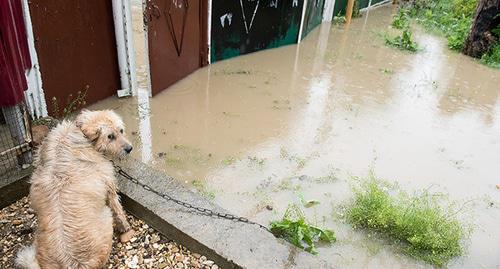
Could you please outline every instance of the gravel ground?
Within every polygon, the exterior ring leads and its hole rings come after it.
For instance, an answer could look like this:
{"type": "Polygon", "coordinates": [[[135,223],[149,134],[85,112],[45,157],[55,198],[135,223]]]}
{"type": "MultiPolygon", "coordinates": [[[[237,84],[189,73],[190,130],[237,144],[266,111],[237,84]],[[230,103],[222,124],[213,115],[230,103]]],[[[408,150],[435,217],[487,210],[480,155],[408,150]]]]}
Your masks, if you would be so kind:
{"type": "MultiPolygon", "coordinates": [[[[219,268],[214,262],[209,260],[204,256],[190,251],[184,247],[166,238],[140,220],[128,215],[129,221],[136,233],[134,237],[128,242],[123,244],[115,237],[113,241],[113,249],[108,263],[106,268],[192,268],[215,269],[219,268]]],[[[13,263],[16,254],[21,246],[31,244],[33,237],[33,232],[36,227],[36,218],[34,212],[29,207],[27,198],[26,197],[5,208],[0,210],[0,268],[15,268],[13,263]]]]}

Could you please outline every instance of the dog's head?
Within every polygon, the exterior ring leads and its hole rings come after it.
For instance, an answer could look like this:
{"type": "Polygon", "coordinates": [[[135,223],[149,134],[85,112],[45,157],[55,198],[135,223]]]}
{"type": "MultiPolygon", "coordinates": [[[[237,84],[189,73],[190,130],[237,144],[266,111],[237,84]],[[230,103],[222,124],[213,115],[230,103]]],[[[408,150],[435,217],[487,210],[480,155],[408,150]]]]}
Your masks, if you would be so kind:
{"type": "Polygon", "coordinates": [[[114,111],[110,110],[93,111],[83,110],[77,117],[75,121],[76,126],[80,129],[86,138],[91,141],[96,150],[110,157],[122,157],[131,152],[132,150],[132,146],[125,136],[124,124],[121,118],[114,111]]]}

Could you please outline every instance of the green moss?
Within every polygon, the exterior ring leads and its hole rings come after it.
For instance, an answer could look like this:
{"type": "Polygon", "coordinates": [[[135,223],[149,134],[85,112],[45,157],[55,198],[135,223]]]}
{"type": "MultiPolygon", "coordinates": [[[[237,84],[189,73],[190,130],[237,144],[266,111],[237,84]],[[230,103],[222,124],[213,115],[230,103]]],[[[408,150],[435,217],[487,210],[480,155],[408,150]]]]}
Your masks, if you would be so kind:
{"type": "Polygon", "coordinates": [[[270,227],[271,231],[275,236],[283,238],[294,245],[313,254],[318,254],[315,245],[317,242],[321,242],[329,244],[334,243],[336,239],[334,232],[331,230],[319,228],[308,223],[302,211],[297,205],[291,204],[288,207],[282,219],[278,221],[274,221],[270,223],[270,227]]]}
{"type": "Polygon", "coordinates": [[[443,206],[438,195],[434,195],[426,191],[411,196],[400,190],[395,189],[396,196],[388,194],[391,189],[386,183],[376,180],[373,176],[364,181],[355,191],[354,201],[347,211],[347,219],[355,228],[364,228],[384,235],[396,245],[401,247],[403,253],[437,266],[444,266],[454,257],[460,256],[465,252],[461,242],[467,237],[468,233],[456,216],[456,212],[451,205],[443,206]]]}

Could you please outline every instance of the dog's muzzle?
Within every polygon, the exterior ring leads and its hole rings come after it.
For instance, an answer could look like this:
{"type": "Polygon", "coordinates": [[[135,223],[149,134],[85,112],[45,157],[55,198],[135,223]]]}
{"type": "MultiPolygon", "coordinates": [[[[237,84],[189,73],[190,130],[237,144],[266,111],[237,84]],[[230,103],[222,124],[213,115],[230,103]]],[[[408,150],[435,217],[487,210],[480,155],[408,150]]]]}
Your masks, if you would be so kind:
{"type": "Polygon", "coordinates": [[[131,145],[127,145],[124,147],[124,151],[128,154],[132,151],[133,147],[131,145]]]}

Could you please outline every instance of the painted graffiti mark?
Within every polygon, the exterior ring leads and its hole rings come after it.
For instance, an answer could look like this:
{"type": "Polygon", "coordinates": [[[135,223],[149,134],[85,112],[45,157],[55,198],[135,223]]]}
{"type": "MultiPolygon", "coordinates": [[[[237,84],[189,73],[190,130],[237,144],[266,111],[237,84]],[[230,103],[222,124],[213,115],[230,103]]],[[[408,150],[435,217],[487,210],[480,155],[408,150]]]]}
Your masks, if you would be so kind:
{"type": "MultiPolygon", "coordinates": [[[[259,6],[260,0],[257,0],[256,3],[251,20],[250,19],[250,24],[247,23],[247,21],[243,4],[243,0],[240,0],[240,4],[243,18],[243,20],[246,32],[248,34],[252,27],[254,20],[256,14],[259,6]]],[[[250,2],[255,2],[251,0],[250,0],[250,2]]]]}
{"type": "MultiPolygon", "coordinates": [[[[213,62],[256,51],[296,43],[298,38],[298,34],[302,17],[302,8],[304,4],[304,0],[237,0],[218,0],[212,2],[212,25],[217,26],[212,28],[211,35],[211,58],[213,62]]],[[[316,0],[310,0],[309,2],[313,7],[316,0]]]]}
{"type": "Polygon", "coordinates": [[[232,21],[232,18],[233,14],[231,13],[228,13],[224,14],[224,15],[220,17],[220,21],[223,28],[225,27],[225,24],[227,18],[227,26],[230,26],[232,21]]]}
{"type": "Polygon", "coordinates": [[[183,43],[184,39],[184,35],[189,5],[187,0],[172,0],[171,5],[167,7],[167,8],[164,12],[166,22],[171,35],[172,40],[178,56],[180,56],[182,52],[183,43]],[[182,18],[181,24],[175,23],[173,17],[174,13],[179,13],[179,11],[182,18]]]}
{"type": "Polygon", "coordinates": [[[183,0],[172,0],[172,5],[173,5],[177,8],[182,8],[183,4],[183,0]]]}

